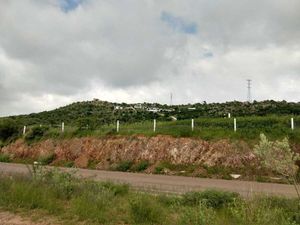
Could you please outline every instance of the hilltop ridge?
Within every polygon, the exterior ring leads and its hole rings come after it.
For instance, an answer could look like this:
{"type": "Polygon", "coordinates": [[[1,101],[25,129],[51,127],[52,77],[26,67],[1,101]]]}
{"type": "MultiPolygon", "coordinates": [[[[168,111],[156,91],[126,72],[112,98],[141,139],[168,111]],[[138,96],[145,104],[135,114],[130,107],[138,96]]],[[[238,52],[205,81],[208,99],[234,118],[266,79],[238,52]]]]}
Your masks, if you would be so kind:
{"type": "Polygon", "coordinates": [[[164,121],[179,119],[177,120],[204,117],[226,117],[229,112],[233,116],[253,116],[276,115],[300,115],[300,103],[281,101],[280,102],[269,100],[259,102],[255,101],[252,103],[235,101],[222,103],[200,103],[180,105],[170,105],[155,103],[138,103],[134,104],[120,103],[114,103],[95,99],[91,101],[76,102],[53,110],[30,114],[26,115],[10,116],[10,118],[21,124],[27,125],[40,124],[52,125],[61,123],[61,121],[73,125],[80,126],[80,124],[88,124],[94,126],[113,123],[117,120],[127,123],[139,122],[147,120],[158,119],[164,121]]]}

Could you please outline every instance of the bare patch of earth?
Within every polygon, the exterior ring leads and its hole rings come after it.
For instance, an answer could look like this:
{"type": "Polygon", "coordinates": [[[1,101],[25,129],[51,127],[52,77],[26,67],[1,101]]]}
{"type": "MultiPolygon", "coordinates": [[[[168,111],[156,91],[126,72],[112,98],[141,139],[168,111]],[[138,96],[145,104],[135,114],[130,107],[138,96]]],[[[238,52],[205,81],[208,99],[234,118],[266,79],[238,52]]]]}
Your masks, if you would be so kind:
{"type": "Polygon", "coordinates": [[[54,220],[54,219],[46,217],[34,218],[25,215],[23,216],[10,212],[1,210],[0,213],[0,224],[3,225],[58,225],[62,223],[56,222],[54,220]]]}

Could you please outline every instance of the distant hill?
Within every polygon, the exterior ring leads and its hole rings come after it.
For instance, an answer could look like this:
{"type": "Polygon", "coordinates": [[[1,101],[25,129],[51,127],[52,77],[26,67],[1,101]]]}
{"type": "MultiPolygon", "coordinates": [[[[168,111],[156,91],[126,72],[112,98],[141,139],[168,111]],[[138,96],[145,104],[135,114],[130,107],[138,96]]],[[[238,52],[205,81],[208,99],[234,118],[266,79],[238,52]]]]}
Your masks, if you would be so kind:
{"type": "Polygon", "coordinates": [[[55,125],[60,124],[62,121],[69,125],[80,126],[85,126],[87,125],[96,127],[105,124],[109,124],[113,123],[117,120],[130,123],[153,119],[154,118],[167,121],[175,118],[179,120],[186,119],[204,117],[225,117],[229,112],[233,116],[247,116],[280,115],[300,115],[300,103],[294,103],[283,101],[278,102],[271,100],[258,102],[254,101],[253,103],[233,101],[234,102],[218,103],[213,103],[207,104],[206,102],[194,104],[180,105],[175,105],[171,106],[154,103],[141,103],[137,104],[113,103],[95,99],[92,101],[77,102],[54,110],[37,113],[27,114],[29,115],[10,116],[10,118],[23,125],[32,125],[36,124],[55,125]]]}

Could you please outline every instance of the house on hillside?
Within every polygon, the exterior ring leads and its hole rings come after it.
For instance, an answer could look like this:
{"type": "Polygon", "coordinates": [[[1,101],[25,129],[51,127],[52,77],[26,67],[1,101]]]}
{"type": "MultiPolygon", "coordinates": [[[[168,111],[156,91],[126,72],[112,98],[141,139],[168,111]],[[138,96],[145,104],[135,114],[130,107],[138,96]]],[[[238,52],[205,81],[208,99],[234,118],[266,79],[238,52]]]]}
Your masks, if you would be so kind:
{"type": "Polygon", "coordinates": [[[119,105],[115,106],[115,110],[122,110],[124,108],[121,106],[117,106],[119,105]]]}
{"type": "Polygon", "coordinates": [[[157,108],[147,108],[147,111],[150,112],[155,112],[156,113],[161,111],[161,109],[157,108]]]}
{"type": "Polygon", "coordinates": [[[133,108],[138,109],[143,109],[143,107],[141,103],[139,103],[133,106],[135,107],[133,108]]]}

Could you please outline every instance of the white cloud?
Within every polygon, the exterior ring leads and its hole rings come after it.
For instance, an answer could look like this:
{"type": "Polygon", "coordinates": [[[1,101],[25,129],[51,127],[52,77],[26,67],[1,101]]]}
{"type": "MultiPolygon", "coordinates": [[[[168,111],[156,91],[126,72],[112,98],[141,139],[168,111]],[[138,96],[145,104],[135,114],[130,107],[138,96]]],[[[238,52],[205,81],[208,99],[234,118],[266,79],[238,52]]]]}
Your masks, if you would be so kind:
{"type": "Polygon", "coordinates": [[[300,23],[300,2],[296,0],[265,0],[261,1],[245,0],[190,1],[130,0],[121,1],[109,0],[102,1],[90,0],[49,0],[45,1],[29,0],[2,0],[0,4],[0,115],[18,114],[51,109],[78,100],[97,98],[105,100],[134,102],[145,101],[169,103],[169,92],[174,93],[174,103],[180,103],[202,101],[217,101],[244,100],[246,96],[246,78],[253,78],[253,96],[259,100],[272,98],[299,101],[298,85],[300,81],[299,73],[300,69],[300,23]],[[167,19],[162,16],[167,14],[167,19]]]}

